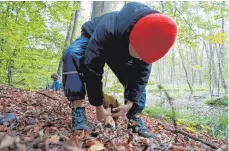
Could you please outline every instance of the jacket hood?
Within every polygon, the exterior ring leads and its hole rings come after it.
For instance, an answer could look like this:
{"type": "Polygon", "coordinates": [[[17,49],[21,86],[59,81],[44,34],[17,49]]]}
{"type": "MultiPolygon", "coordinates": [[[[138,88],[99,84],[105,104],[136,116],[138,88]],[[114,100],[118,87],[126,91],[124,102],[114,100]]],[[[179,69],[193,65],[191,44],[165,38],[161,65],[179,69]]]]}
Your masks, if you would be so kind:
{"type": "Polygon", "coordinates": [[[146,5],[141,3],[135,2],[131,2],[127,4],[119,11],[119,13],[117,15],[116,26],[117,24],[117,32],[122,34],[120,35],[122,35],[126,33],[130,33],[131,30],[138,20],[147,15],[153,13],[161,13],[157,11],[152,9],[146,5]]]}

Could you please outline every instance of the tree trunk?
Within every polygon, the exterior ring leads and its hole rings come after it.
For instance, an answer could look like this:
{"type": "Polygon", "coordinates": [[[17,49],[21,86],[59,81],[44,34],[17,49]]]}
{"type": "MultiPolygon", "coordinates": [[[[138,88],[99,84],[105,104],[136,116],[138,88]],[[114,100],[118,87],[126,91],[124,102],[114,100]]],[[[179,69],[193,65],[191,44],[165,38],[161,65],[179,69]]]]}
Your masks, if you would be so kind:
{"type": "Polygon", "coordinates": [[[63,54],[66,48],[70,43],[70,38],[71,24],[69,24],[68,30],[66,36],[64,47],[63,52],[62,50],[62,55],[60,59],[57,71],[57,74],[60,75],[62,74],[63,62],[63,54]]]}
{"type": "MultiPolygon", "coordinates": [[[[75,35],[76,30],[79,16],[79,10],[76,10],[72,15],[72,20],[69,24],[65,40],[64,49],[63,47],[62,55],[60,59],[57,71],[57,74],[60,75],[62,74],[63,62],[63,54],[67,46],[70,46],[68,45],[72,42],[75,35]]],[[[74,2],[73,5],[76,5],[77,3],[78,2],[74,2]]]]}
{"type": "Polygon", "coordinates": [[[7,63],[7,69],[6,67],[7,71],[7,79],[8,85],[12,85],[13,74],[14,66],[14,61],[11,59],[16,57],[16,50],[14,49],[12,53],[11,53],[9,58],[10,58],[7,63]]]}
{"type": "Polygon", "coordinates": [[[213,45],[211,45],[211,49],[212,47],[211,51],[211,55],[212,59],[211,58],[212,64],[212,73],[214,86],[217,86],[217,81],[218,77],[217,79],[217,73],[215,63],[215,53],[213,45]]]}
{"type": "MultiPolygon", "coordinates": [[[[209,78],[208,85],[209,83],[209,90],[211,97],[213,96],[212,85],[212,73],[211,68],[212,70],[211,63],[212,63],[211,59],[211,55],[208,51],[208,49],[206,45],[205,46],[206,53],[208,60],[208,64],[209,78]]],[[[209,45],[210,47],[210,44],[209,45]]]]}
{"type": "Polygon", "coordinates": [[[104,14],[110,11],[111,9],[111,7],[112,1],[93,1],[93,2],[92,6],[93,4],[91,18],[92,20],[93,18],[104,14]]]}
{"type": "MultiPolygon", "coordinates": [[[[223,64],[222,60],[220,56],[221,61],[220,62],[220,69],[219,67],[220,76],[222,83],[222,85],[226,93],[228,93],[228,88],[225,78],[224,70],[223,66],[224,62],[223,64]]],[[[222,47],[220,52],[222,52],[223,48],[222,47]]]]}
{"type": "Polygon", "coordinates": [[[196,84],[195,83],[195,71],[193,67],[196,63],[193,56],[195,50],[190,49],[191,55],[191,61],[190,66],[191,64],[191,77],[192,85],[196,84]]]}
{"type": "Polygon", "coordinates": [[[174,49],[172,49],[172,64],[171,69],[172,67],[171,72],[171,79],[173,87],[174,87],[175,73],[175,56],[174,49]]]}
{"type": "MultiPolygon", "coordinates": [[[[228,93],[228,87],[225,79],[224,68],[224,64],[225,50],[224,44],[221,44],[220,47],[220,54],[219,52],[220,60],[220,66],[219,70],[221,79],[222,85],[226,93],[228,93]]],[[[222,31],[224,34],[224,19],[222,19],[222,31]]]]}
{"type": "Polygon", "coordinates": [[[220,78],[221,80],[220,72],[221,74],[220,67],[221,69],[220,60],[220,49],[218,49],[217,44],[215,44],[217,57],[218,59],[218,72],[219,70],[218,75],[218,81],[217,85],[218,83],[217,87],[217,91],[218,89],[217,94],[219,98],[220,90],[220,78]]]}
{"type": "Polygon", "coordinates": [[[186,80],[191,92],[191,95],[193,93],[193,89],[191,84],[189,80],[187,69],[186,69],[183,57],[180,51],[181,50],[178,50],[182,63],[183,68],[185,72],[186,78],[186,80]]]}
{"type": "Polygon", "coordinates": [[[211,97],[213,96],[214,88],[212,88],[212,63],[210,59],[209,64],[209,85],[211,97]]]}
{"type": "Polygon", "coordinates": [[[173,78],[173,50],[172,48],[171,57],[171,63],[169,67],[170,69],[170,74],[169,72],[170,76],[170,82],[172,85],[173,81],[172,82],[173,78]]]}
{"type": "Polygon", "coordinates": [[[162,81],[165,82],[165,80],[164,76],[165,74],[164,75],[165,72],[165,58],[163,58],[162,61],[163,65],[162,63],[162,81]]]}
{"type": "Polygon", "coordinates": [[[218,87],[218,93],[219,95],[220,87],[220,81],[221,79],[221,83],[226,93],[228,93],[228,89],[225,79],[224,70],[222,66],[224,65],[222,65],[223,63],[222,62],[221,55],[220,55],[223,48],[222,49],[222,45],[219,45],[218,49],[216,49],[216,51],[218,59],[218,64],[219,72],[218,87]]]}
{"type": "Polygon", "coordinates": [[[12,81],[12,60],[10,59],[7,64],[7,79],[8,85],[11,85],[12,81]]]}
{"type": "MultiPolygon", "coordinates": [[[[92,8],[91,19],[96,18],[94,17],[100,16],[111,11],[112,1],[93,1],[92,8]]],[[[108,66],[106,70],[105,68],[106,72],[105,70],[106,75],[104,81],[104,86],[106,86],[109,72],[109,68],[108,66]]],[[[114,85],[115,83],[117,81],[114,81],[114,85]]]]}
{"type": "Polygon", "coordinates": [[[164,13],[164,2],[162,1],[160,1],[161,7],[161,12],[164,13]]]}
{"type": "Polygon", "coordinates": [[[161,77],[160,64],[161,61],[158,61],[157,68],[158,66],[158,73],[157,71],[158,75],[158,83],[161,84],[161,77]]]}
{"type": "MultiPolygon", "coordinates": [[[[199,62],[197,58],[198,55],[196,51],[193,51],[193,53],[194,57],[193,55],[194,63],[201,66],[202,68],[202,62],[203,58],[202,60],[201,58],[199,62]]],[[[201,69],[198,69],[197,73],[196,73],[199,79],[199,84],[202,85],[202,74],[201,69]]],[[[202,52],[201,51],[201,53],[202,53],[202,52]]]]}
{"type": "MultiPolygon", "coordinates": [[[[203,82],[202,79],[202,70],[198,70],[199,79],[199,83],[202,87],[203,82]]],[[[201,56],[200,63],[199,63],[202,68],[203,64],[203,55],[204,49],[204,45],[203,43],[203,48],[201,52],[201,56]]]]}
{"type": "Polygon", "coordinates": [[[130,1],[124,1],[124,5],[125,5],[130,1]]]}
{"type": "MultiPolygon", "coordinates": [[[[221,61],[222,69],[224,69],[224,61],[225,53],[224,49],[225,51],[224,47],[225,49],[224,44],[220,45],[221,47],[221,55],[220,53],[221,57],[220,55],[221,61]]],[[[224,25],[225,27],[224,23],[224,19],[222,19],[222,31],[224,34],[224,25]]]]}
{"type": "Polygon", "coordinates": [[[70,41],[70,43],[72,43],[74,39],[73,38],[75,37],[76,33],[77,25],[79,17],[79,10],[76,10],[74,14],[74,22],[71,36],[70,41]]]}

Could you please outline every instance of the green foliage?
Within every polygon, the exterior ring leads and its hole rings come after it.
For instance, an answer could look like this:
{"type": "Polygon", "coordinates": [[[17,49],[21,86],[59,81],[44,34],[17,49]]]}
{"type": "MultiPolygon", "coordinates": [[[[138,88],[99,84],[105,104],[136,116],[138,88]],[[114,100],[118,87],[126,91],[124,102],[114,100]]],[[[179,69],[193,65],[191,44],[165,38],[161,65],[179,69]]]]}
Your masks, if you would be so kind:
{"type": "Polygon", "coordinates": [[[17,2],[3,1],[0,6],[0,31],[0,83],[7,84],[28,89],[45,88],[48,82],[51,82],[49,77],[51,73],[56,72],[61,54],[64,48],[65,35],[67,32],[67,27],[72,17],[73,11],[80,8],[77,2],[52,2],[38,1],[34,2],[24,1],[17,2]]]}
{"type": "MultiPolygon", "coordinates": [[[[195,133],[200,132],[210,134],[216,137],[221,137],[227,139],[228,137],[228,119],[226,114],[218,117],[214,117],[198,116],[194,115],[188,110],[187,109],[186,114],[182,114],[178,112],[176,112],[176,118],[178,126],[182,126],[183,127],[187,130],[195,133]]],[[[143,112],[145,115],[158,118],[163,118],[163,119],[171,121],[172,113],[171,109],[169,109],[158,107],[147,107],[143,112]]]]}
{"type": "Polygon", "coordinates": [[[210,41],[212,43],[218,44],[222,44],[226,41],[228,36],[226,35],[228,34],[224,33],[220,32],[221,33],[215,33],[217,34],[213,35],[204,36],[205,39],[210,41]]]}
{"type": "Polygon", "coordinates": [[[213,123],[212,121],[209,125],[211,125],[213,134],[216,136],[226,136],[227,139],[228,137],[228,116],[226,115],[222,116],[220,116],[217,121],[213,123]]]}
{"type": "Polygon", "coordinates": [[[197,64],[199,65],[193,65],[192,68],[196,70],[202,70],[202,69],[201,65],[197,64]]]}
{"type": "MultiPolygon", "coordinates": [[[[46,82],[50,73],[56,72],[58,66],[58,62],[65,46],[65,38],[69,24],[71,21],[74,10],[79,9],[79,2],[69,1],[38,1],[34,2],[24,1],[2,1],[0,5],[0,82],[3,83],[25,88],[44,88],[46,82]],[[37,54],[31,53],[30,55],[30,51],[37,51],[37,54]],[[32,73],[36,73],[37,78],[35,79],[32,73]],[[33,54],[34,58],[30,58],[33,54]],[[21,80],[25,78],[22,82],[21,80]]],[[[167,70],[161,69],[161,64],[165,62],[162,67],[166,66],[170,69],[174,68],[170,72],[175,72],[171,79],[177,78],[179,81],[182,76],[182,68],[179,67],[181,63],[179,57],[178,52],[179,50],[184,58],[185,64],[189,71],[194,69],[195,72],[202,71],[201,75],[204,82],[210,83],[208,68],[206,70],[204,64],[208,58],[202,55],[202,40],[207,43],[210,42],[213,44],[221,45],[226,43],[228,34],[227,31],[222,32],[222,20],[225,19],[225,28],[227,27],[228,5],[225,1],[215,2],[188,2],[156,1],[144,2],[155,10],[163,11],[167,15],[173,18],[178,25],[178,39],[176,44],[173,48],[173,54],[169,53],[162,59],[154,64],[163,72],[167,70]],[[197,57],[195,63],[192,62],[190,58],[192,51],[195,51],[197,57]],[[177,49],[179,45],[180,50],[177,49]]],[[[109,86],[107,90],[121,92],[123,89],[122,85],[114,77],[116,76],[111,76],[108,80],[111,85],[109,86]]],[[[223,61],[225,78],[228,76],[228,66],[227,64],[228,60],[226,51],[224,62],[223,61]]],[[[85,21],[84,16],[80,16],[76,36],[79,36],[81,26],[85,21]]],[[[150,80],[148,86],[154,86],[155,80],[150,80]]],[[[122,3],[129,3],[127,2],[119,2],[122,3]]],[[[152,72],[156,73],[154,70],[152,72]]]]}
{"type": "Polygon", "coordinates": [[[222,106],[228,106],[228,97],[227,96],[223,96],[225,97],[215,99],[211,98],[206,101],[205,103],[209,105],[222,106]]]}
{"type": "MultiPolygon", "coordinates": [[[[167,15],[174,19],[178,26],[178,35],[176,43],[165,57],[154,63],[152,73],[156,75],[156,76],[151,77],[150,81],[154,81],[157,83],[168,84],[170,83],[175,84],[187,84],[187,79],[192,86],[197,85],[197,81],[201,85],[207,85],[208,87],[216,84],[218,80],[219,71],[218,66],[218,52],[221,51],[222,55],[220,58],[222,62],[221,63],[221,68],[223,65],[223,75],[227,84],[228,70],[228,58],[227,51],[228,32],[226,29],[228,25],[228,18],[225,16],[228,16],[228,4],[224,1],[216,2],[212,1],[204,2],[187,2],[181,1],[177,2],[169,1],[152,1],[146,3],[155,10],[162,11],[167,15]],[[210,66],[211,62],[211,68],[215,68],[217,70],[211,72],[211,78],[209,74],[210,66]],[[214,53],[210,51],[211,50],[215,52],[213,57],[210,53],[214,53]],[[185,68],[188,74],[188,75],[185,74],[184,69],[185,68]],[[181,61],[181,55],[184,60],[181,61]],[[212,49],[209,49],[211,45],[212,49]],[[182,64],[183,61],[184,67],[182,64]],[[213,74],[215,78],[213,78],[213,74]]],[[[223,86],[219,85],[221,90],[223,90],[223,86]]],[[[155,88],[151,91],[157,91],[155,88]]]]}
{"type": "Polygon", "coordinates": [[[167,118],[171,117],[172,113],[173,112],[169,109],[156,107],[152,108],[148,107],[144,110],[144,114],[150,116],[160,118],[167,118]]]}
{"type": "Polygon", "coordinates": [[[122,95],[124,92],[124,88],[121,83],[120,83],[118,79],[115,75],[107,65],[105,65],[105,73],[108,72],[108,74],[107,79],[105,79],[106,75],[104,75],[103,79],[103,83],[105,84],[105,80],[108,80],[106,82],[106,86],[104,85],[103,91],[106,93],[111,94],[111,93],[114,94],[114,93],[119,94],[121,93],[122,95]]]}

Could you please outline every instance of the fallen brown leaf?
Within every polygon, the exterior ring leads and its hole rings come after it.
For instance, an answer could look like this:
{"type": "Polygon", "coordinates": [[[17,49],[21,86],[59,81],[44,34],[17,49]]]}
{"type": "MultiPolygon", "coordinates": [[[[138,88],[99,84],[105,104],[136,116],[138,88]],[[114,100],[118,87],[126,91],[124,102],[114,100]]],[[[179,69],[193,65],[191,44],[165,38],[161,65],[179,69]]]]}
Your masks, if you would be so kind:
{"type": "Polygon", "coordinates": [[[55,143],[59,142],[60,138],[56,135],[52,135],[50,139],[49,140],[50,142],[54,142],[55,143]]]}
{"type": "Polygon", "coordinates": [[[95,144],[91,146],[88,150],[89,151],[100,151],[105,149],[103,145],[104,144],[99,143],[101,144],[95,144]]]}
{"type": "Polygon", "coordinates": [[[177,147],[173,147],[172,150],[173,151],[185,151],[184,148],[177,147]]]}
{"type": "MultiPolygon", "coordinates": [[[[116,122],[116,128],[111,128],[107,127],[103,124],[99,124],[95,117],[95,108],[90,105],[89,102],[84,102],[88,121],[93,131],[92,132],[87,132],[81,131],[72,133],[71,128],[71,109],[69,106],[69,102],[64,95],[63,91],[58,92],[41,90],[41,93],[12,88],[10,87],[0,86],[0,96],[11,96],[9,97],[0,98],[0,110],[6,112],[10,112],[17,115],[19,123],[16,129],[12,129],[11,125],[0,125],[0,143],[2,146],[2,142],[13,143],[17,145],[10,149],[17,151],[32,150],[42,150],[49,151],[53,150],[60,151],[74,151],[86,149],[86,143],[91,150],[97,150],[102,149],[106,151],[119,149],[120,150],[134,151],[149,150],[165,150],[169,147],[175,151],[192,150],[209,150],[209,147],[201,143],[186,137],[179,135],[176,146],[170,141],[174,139],[174,132],[165,129],[172,129],[174,125],[160,119],[152,118],[146,116],[140,115],[146,126],[151,132],[156,133],[156,138],[149,141],[147,139],[143,138],[137,134],[133,134],[127,130],[127,119],[121,116],[116,122]],[[7,134],[13,134],[8,137],[4,138],[7,134]],[[16,141],[15,138],[19,138],[20,135],[20,141],[16,141]]],[[[227,148],[228,144],[226,140],[222,139],[215,139],[208,135],[194,134],[195,136],[204,140],[208,140],[219,146],[225,146],[222,148],[227,148]]],[[[136,125],[136,122],[132,121],[132,125],[136,125]]],[[[7,147],[4,151],[9,151],[7,147]]],[[[112,107],[108,106],[109,110],[112,107]]]]}

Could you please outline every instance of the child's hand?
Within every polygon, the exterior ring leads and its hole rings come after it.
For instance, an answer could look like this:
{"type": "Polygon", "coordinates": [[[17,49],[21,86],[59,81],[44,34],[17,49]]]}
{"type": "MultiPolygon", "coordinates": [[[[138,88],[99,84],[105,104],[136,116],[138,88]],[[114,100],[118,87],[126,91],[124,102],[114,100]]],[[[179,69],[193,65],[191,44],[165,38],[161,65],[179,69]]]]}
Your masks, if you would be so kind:
{"type": "Polygon", "coordinates": [[[116,112],[118,113],[115,113],[111,116],[116,117],[125,116],[130,109],[132,108],[133,104],[133,102],[129,101],[128,100],[127,104],[119,106],[119,107],[113,109],[112,111],[116,112]]]}
{"type": "Polygon", "coordinates": [[[97,120],[102,121],[100,122],[104,122],[107,116],[111,116],[111,113],[110,113],[104,109],[103,105],[99,106],[97,106],[96,109],[96,114],[97,120]]]}
{"type": "MultiPolygon", "coordinates": [[[[106,117],[104,122],[106,126],[108,126],[112,128],[113,128],[117,127],[115,126],[115,122],[112,116],[108,116],[106,117]]],[[[106,111],[109,113],[111,113],[111,108],[107,108],[106,111]]]]}

